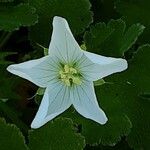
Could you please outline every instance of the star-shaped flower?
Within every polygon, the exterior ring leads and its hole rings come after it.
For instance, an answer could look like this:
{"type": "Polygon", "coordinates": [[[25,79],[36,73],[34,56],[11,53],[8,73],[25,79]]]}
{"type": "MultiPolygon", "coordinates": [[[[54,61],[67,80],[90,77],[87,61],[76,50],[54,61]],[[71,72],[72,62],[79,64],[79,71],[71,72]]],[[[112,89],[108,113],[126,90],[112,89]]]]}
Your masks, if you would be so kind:
{"type": "Polygon", "coordinates": [[[31,125],[32,128],[38,128],[62,113],[72,105],[73,105],[77,112],[86,118],[96,121],[97,123],[104,124],[107,122],[107,118],[105,114],[98,104],[94,90],[93,81],[103,78],[113,73],[117,72],[121,72],[127,68],[127,63],[125,59],[117,58],[105,57],[81,50],[80,46],[77,43],[72,34],[67,21],[63,18],[55,16],[53,20],[53,31],[51,40],[49,48],[49,54],[46,56],[39,59],[29,61],[22,63],[8,66],[7,70],[12,73],[28,80],[40,87],[46,88],[45,92],[38,111],[31,125]]]}

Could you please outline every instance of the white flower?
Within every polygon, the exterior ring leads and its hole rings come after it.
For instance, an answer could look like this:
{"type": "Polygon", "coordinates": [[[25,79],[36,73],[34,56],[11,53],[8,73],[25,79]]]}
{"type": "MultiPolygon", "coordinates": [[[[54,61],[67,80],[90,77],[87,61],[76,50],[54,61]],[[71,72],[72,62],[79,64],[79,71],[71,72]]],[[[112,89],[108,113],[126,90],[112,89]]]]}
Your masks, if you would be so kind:
{"type": "Polygon", "coordinates": [[[40,127],[60,114],[73,105],[76,110],[83,116],[92,120],[96,121],[97,123],[104,124],[107,122],[107,118],[105,114],[98,104],[94,90],[93,81],[103,78],[113,73],[117,72],[121,72],[127,68],[127,63],[125,59],[117,58],[105,57],[81,50],[79,46],[73,36],[67,22],[64,18],[59,17],[55,16],[53,20],[53,31],[51,40],[49,48],[49,55],[46,56],[39,59],[33,60],[18,64],[14,65],[10,65],[7,70],[12,73],[28,80],[40,87],[46,88],[45,92],[38,111],[31,125],[32,128],[38,128],[40,127]]]}

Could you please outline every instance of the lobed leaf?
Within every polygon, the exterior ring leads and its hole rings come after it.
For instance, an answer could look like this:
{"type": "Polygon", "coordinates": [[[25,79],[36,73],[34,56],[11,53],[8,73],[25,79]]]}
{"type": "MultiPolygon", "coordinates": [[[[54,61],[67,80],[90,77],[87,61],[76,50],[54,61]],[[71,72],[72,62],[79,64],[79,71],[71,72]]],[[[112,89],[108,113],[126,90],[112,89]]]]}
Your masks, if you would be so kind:
{"type": "Polygon", "coordinates": [[[85,144],[84,137],[79,134],[73,126],[73,124],[71,120],[69,119],[62,118],[58,118],[54,120],[54,122],[52,121],[48,123],[44,126],[38,129],[30,131],[29,134],[29,148],[32,150],[49,150],[47,149],[54,150],[81,150],[84,148],[85,144]]]}
{"type": "Polygon", "coordinates": [[[148,0],[135,0],[137,1],[133,0],[117,0],[115,4],[116,10],[122,15],[123,15],[124,20],[126,21],[128,25],[130,25],[134,23],[139,23],[143,24],[146,28],[144,33],[143,34],[141,38],[142,42],[146,42],[145,43],[150,41],[149,39],[150,33],[150,23],[149,19],[150,11],[150,1],[148,0]]]}
{"type": "Polygon", "coordinates": [[[15,125],[11,124],[7,124],[4,119],[0,118],[0,149],[3,150],[10,150],[8,149],[15,150],[28,150],[27,146],[25,144],[25,140],[21,132],[20,131],[15,125]]]}
{"type": "Polygon", "coordinates": [[[129,68],[124,72],[112,75],[112,76],[105,78],[106,83],[101,86],[95,87],[97,98],[99,102],[101,107],[105,112],[108,118],[108,122],[103,126],[100,125],[92,121],[82,118],[84,117],[79,117],[79,114],[76,115],[76,112],[72,110],[68,113],[64,114],[72,118],[75,123],[81,124],[82,128],[81,132],[85,137],[87,143],[92,144],[115,145],[123,136],[127,136],[127,141],[131,148],[149,150],[149,143],[150,139],[149,135],[150,131],[150,125],[149,127],[150,120],[149,116],[150,112],[150,101],[146,98],[141,98],[141,94],[146,93],[150,93],[150,74],[149,69],[150,71],[149,65],[150,61],[149,57],[150,57],[150,45],[144,45],[138,49],[137,53],[135,53],[134,58],[129,63],[129,68]]]}
{"type": "MultiPolygon", "coordinates": [[[[111,88],[110,86],[109,95],[105,94],[104,96],[108,99],[111,97],[113,99],[118,99],[121,101],[124,113],[129,117],[132,123],[132,129],[130,133],[127,137],[127,141],[131,147],[131,148],[148,150],[149,149],[149,145],[150,137],[149,138],[150,129],[149,122],[150,124],[150,120],[149,116],[150,112],[149,106],[150,108],[150,101],[145,98],[144,100],[141,96],[141,94],[150,92],[150,71],[149,73],[150,67],[149,65],[150,61],[149,59],[150,55],[150,46],[148,45],[144,45],[139,48],[133,59],[129,63],[129,68],[123,73],[121,75],[117,74],[109,78],[109,81],[114,83],[111,88]]],[[[102,99],[103,101],[103,96],[102,99]]]]}
{"type": "Polygon", "coordinates": [[[126,25],[124,21],[120,19],[116,20],[113,20],[109,21],[107,25],[104,23],[99,23],[94,26],[91,26],[90,31],[87,31],[84,36],[85,43],[88,51],[94,52],[99,54],[102,55],[107,56],[120,57],[124,56],[124,53],[135,43],[137,39],[143,31],[144,30],[144,26],[139,24],[134,24],[127,29],[126,30],[126,25]]]}
{"type": "Polygon", "coordinates": [[[85,118],[81,116],[73,109],[71,109],[64,113],[65,116],[70,118],[76,123],[81,126],[81,134],[85,137],[86,141],[87,144],[94,145],[102,144],[105,145],[113,146],[120,141],[122,137],[127,136],[131,130],[132,126],[132,124],[130,120],[126,114],[122,111],[122,108],[119,99],[115,99],[111,98],[111,94],[108,94],[110,86],[109,84],[104,84],[101,86],[97,86],[95,87],[97,96],[97,98],[101,107],[105,112],[108,118],[108,122],[104,125],[101,125],[91,120],[85,118]],[[110,97],[103,97],[106,95],[110,95],[110,97]]]}
{"type": "Polygon", "coordinates": [[[0,22],[0,30],[11,31],[19,29],[20,26],[30,26],[35,24],[36,22],[37,24],[38,17],[36,13],[35,12],[35,8],[31,6],[30,6],[27,4],[20,4],[16,6],[1,6],[0,9],[0,19],[1,17],[0,22]]]}
{"type": "Polygon", "coordinates": [[[14,99],[18,99],[19,97],[14,91],[15,87],[17,84],[19,80],[16,78],[9,77],[6,70],[6,66],[4,65],[0,65],[1,69],[0,67],[0,76],[1,80],[0,81],[0,85],[3,85],[1,86],[0,87],[0,100],[7,100],[11,98],[14,99]]]}
{"type": "Polygon", "coordinates": [[[46,0],[48,1],[42,0],[30,0],[29,2],[30,6],[31,6],[35,7],[39,16],[39,23],[34,26],[30,28],[30,39],[44,46],[44,47],[48,47],[49,45],[52,27],[52,20],[54,16],[60,16],[66,18],[74,34],[77,35],[81,33],[85,30],[85,28],[89,26],[89,25],[92,21],[92,14],[90,10],[91,5],[90,4],[89,0],[63,0],[63,2],[60,0],[46,0]]]}

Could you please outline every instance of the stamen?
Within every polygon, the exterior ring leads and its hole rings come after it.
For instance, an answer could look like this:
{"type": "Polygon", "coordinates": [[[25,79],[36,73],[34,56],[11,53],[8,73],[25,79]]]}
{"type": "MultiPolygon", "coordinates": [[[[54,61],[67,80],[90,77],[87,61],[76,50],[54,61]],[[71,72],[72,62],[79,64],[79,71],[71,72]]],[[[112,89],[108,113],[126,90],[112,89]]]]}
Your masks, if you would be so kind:
{"type": "Polygon", "coordinates": [[[64,68],[63,69],[59,71],[61,81],[65,83],[67,86],[71,86],[73,83],[79,85],[81,85],[82,81],[81,80],[81,76],[78,71],[74,68],[69,66],[70,65],[64,65],[64,68]]]}

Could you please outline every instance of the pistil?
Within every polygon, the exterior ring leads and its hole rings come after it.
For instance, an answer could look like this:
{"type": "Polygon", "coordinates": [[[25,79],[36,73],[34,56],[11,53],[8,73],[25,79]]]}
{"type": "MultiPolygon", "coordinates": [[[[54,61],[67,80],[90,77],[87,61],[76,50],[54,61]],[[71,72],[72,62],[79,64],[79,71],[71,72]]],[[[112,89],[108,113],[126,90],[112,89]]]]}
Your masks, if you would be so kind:
{"type": "Polygon", "coordinates": [[[81,76],[79,72],[77,71],[78,70],[68,65],[64,65],[64,68],[63,66],[62,70],[59,71],[61,81],[63,81],[67,86],[71,86],[73,83],[79,85],[81,85],[82,81],[81,80],[81,76]]]}

